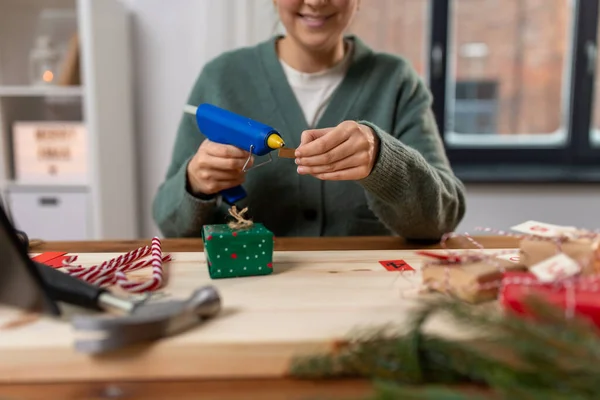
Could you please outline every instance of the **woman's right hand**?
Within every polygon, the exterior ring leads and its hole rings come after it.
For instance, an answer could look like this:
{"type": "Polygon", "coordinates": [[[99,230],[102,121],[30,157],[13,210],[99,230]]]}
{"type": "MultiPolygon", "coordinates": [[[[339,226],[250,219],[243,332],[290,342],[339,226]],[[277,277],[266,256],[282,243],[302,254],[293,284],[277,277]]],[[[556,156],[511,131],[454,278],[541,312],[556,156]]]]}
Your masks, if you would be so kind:
{"type": "MultiPolygon", "coordinates": [[[[248,158],[249,153],[234,146],[221,144],[205,139],[199,147],[196,153],[187,166],[187,177],[191,190],[195,193],[199,193],[209,195],[215,194],[223,190],[238,186],[244,182],[245,174],[242,170],[248,158]]],[[[248,164],[247,169],[252,165],[253,157],[248,164]]]]}

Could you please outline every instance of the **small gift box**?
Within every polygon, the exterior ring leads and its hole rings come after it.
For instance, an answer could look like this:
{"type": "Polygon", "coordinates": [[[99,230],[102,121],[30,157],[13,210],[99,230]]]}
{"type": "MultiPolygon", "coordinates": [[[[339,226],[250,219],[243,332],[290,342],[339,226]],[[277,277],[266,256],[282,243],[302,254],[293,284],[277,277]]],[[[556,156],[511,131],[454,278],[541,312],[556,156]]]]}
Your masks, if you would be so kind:
{"type": "Polygon", "coordinates": [[[503,279],[503,285],[500,295],[499,302],[505,310],[527,318],[535,318],[535,312],[527,307],[526,300],[529,296],[536,296],[548,304],[564,310],[566,316],[575,316],[585,317],[600,328],[600,279],[595,277],[585,277],[568,281],[548,282],[543,282],[532,272],[507,272],[503,279]]]}
{"type": "Polygon", "coordinates": [[[600,237],[574,238],[568,238],[560,243],[552,240],[546,240],[532,237],[520,239],[520,250],[522,263],[528,267],[530,267],[556,255],[562,253],[577,261],[582,267],[582,275],[588,275],[594,274],[600,272],[600,237]]]}
{"type": "Polygon", "coordinates": [[[503,271],[510,270],[524,270],[524,266],[517,261],[511,261],[509,257],[489,256],[483,255],[477,256],[451,256],[445,260],[439,256],[432,256],[439,261],[425,263],[422,269],[422,283],[431,290],[453,295],[469,303],[479,303],[496,299],[503,275],[503,271]]]}
{"type": "Polygon", "coordinates": [[[202,237],[204,245],[204,251],[208,266],[209,274],[212,279],[265,275],[273,273],[273,233],[260,223],[256,223],[242,219],[242,215],[246,210],[245,208],[239,215],[234,209],[229,211],[239,220],[228,224],[205,225],[202,230],[202,237]]]}
{"type": "Polygon", "coordinates": [[[534,221],[527,221],[511,228],[513,230],[526,234],[519,242],[521,262],[527,267],[531,267],[555,256],[563,254],[581,265],[581,275],[591,275],[600,272],[600,235],[594,232],[570,226],[563,226],[534,221]]]}

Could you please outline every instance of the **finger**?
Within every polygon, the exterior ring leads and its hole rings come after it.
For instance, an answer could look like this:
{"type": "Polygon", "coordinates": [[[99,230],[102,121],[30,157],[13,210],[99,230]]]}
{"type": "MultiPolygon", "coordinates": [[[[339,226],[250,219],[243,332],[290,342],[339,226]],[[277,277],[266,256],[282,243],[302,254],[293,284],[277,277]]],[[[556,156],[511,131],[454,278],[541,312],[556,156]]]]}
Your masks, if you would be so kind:
{"type": "Polygon", "coordinates": [[[206,153],[214,157],[229,158],[247,159],[249,155],[248,152],[237,147],[231,145],[227,145],[213,142],[207,142],[205,148],[206,153]]]}
{"type": "MultiPolygon", "coordinates": [[[[199,163],[199,169],[207,169],[228,171],[232,171],[241,172],[243,168],[246,163],[247,158],[225,158],[208,155],[202,159],[199,163]]],[[[245,168],[250,168],[254,161],[252,157],[245,168]]]]}
{"type": "Polygon", "coordinates": [[[339,145],[348,139],[349,135],[346,129],[335,128],[330,131],[325,133],[311,141],[299,146],[296,152],[296,157],[308,157],[325,153],[330,150],[339,145]]]}
{"type": "Polygon", "coordinates": [[[324,153],[312,156],[296,158],[296,164],[303,166],[326,166],[337,162],[353,155],[358,151],[356,142],[350,139],[343,142],[339,145],[324,153]]]}
{"type": "Polygon", "coordinates": [[[302,146],[303,145],[319,138],[334,129],[335,128],[322,128],[324,129],[319,129],[307,130],[302,133],[301,137],[301,141],[300,145],[302,146]]]}
{"type": "Polygon", "coordinates": [[[366,175],[365,168],[362,166],[359,166],[331,172],[326,172],[318,174],[312,175],[315,177],[322,180],[340,181],[344,180],[358,180],[364,178],[366,175]]]}
{"type": "Polygon", "coordinates": [[[243,180],[235,179],[237,180],[217,181],[211,181],[206,183],[203,187],[203,192],[208,194],[212,194],[220,192],[224,190],[232,188],[243,184],[243,180]]]}
{"type": "Polygon", "coordinates": [[[360,166],[366,164],[365,157],[361,154],[354,154],[345,158],[333,163],[310,166],[300,165],[297,169],[298,173],[302,175],[312,175],[321,174],[338,171],[360,166]]]}
{"type": "Polygon", "coordinates": [[[228,181],[237,180],[241,178],[244,174],[238,171],[211,169],[200,169],[202,170],[195,171],[194,174],[198,179],[204,182],[213,181],[228,181]]]}

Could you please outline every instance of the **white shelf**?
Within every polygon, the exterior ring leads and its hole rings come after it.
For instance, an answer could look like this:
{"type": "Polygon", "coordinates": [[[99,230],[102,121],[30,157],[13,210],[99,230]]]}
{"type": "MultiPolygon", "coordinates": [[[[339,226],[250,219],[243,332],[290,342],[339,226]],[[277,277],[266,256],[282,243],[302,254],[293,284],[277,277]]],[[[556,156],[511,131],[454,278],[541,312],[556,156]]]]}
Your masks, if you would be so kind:
{"type": "Polygon", "coordinates": [[[89,191],[90,187],[89,185],[76,183],[33,183],[12,181],[8,181],[5,186],[5,190],[14,191],[36,191],[43,190],[41,191],[50,190],[59,192],[68,191],[66,192],[75,191],[82,191],[84,192],[89,191]]]}
{"type": "Polygon", "coordinates": [[[138,233],[137,178],[134,133],[130,33],[128,9],[122,0],[0,0],[0,194],[6,194],[13,205],[13,217],[17,226],[29,234],[50,241],[68,237],[74,240],[137,239],[138,233]],[[24,121],[38,123],[64,121],[79,122],[85,129],[85,142],[80,149],[85,149],[86,181],[68,184],[53,178],[41,183],[29,183],[25,180],[15,182],[15,124],[24,121]],[[60,65],[73,67],[75,61],[79,69],[64,76],[72,76],[67,81],[82,83],[77,86],[30,86],[28,69],[31,49],[42,31],[47,34],[63,38],[56,44],[64,48],[65,41],[79,44],[77,61],[71,53],[65,51],[60,65]],[[75,15],[76,23],[62,24],[61,15],[75,15]],[[56,20],[49,18],[41,22],[42,14],[59,16],[56,20]]]}
{"type": "Polygon", "coordinates": [[[62,97],[84,96],[84,89],[80,86],[72,86],[74,87],[66,86],[43,87],[27,86],[0,86],[0,97],[62,97]]]}

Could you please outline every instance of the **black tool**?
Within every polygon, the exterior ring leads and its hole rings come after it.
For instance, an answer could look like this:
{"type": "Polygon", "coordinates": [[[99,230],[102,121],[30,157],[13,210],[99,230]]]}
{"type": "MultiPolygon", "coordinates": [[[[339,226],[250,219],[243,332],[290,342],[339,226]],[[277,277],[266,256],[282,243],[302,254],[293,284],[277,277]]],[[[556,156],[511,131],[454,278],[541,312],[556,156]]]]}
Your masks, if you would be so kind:
{"type": "Polygon", "coordinates": [[[25,233],[25,232],[18,230],[15,231],[15,232],[18,238],[27,250],[29,247],[29,241],[28,237],[25,233]]]}
{"type": "Polygon", "coordinates": [[[151,303],[126,299],[113,294],[109,290],[89,283],[46,265],[35,262],[29,258],[27,250],[20,241],[3,208],[0,206],[0,252],[3,256],[0,261],[0,304],[6,304],[32,312],[39,312],[55,315],[61,315],[57,302],[62,302],[93,310],[110,311],[99,316],[75,316],[72,321],[75,331],[82,333],[91,332],[104,334],[104,338],[86,338],[75,341],[76,350],[87,353],[105,352],[136,343],[155,340],[182,332],[199,324],[204,320],[217,315],[221,308],[221,299],[216,289],[211,286],[202,287],[194,291],[188,299],[151,303]],[[114,311],[121,315],[115,316],[114,311]]]}
{"type": "Polygon", "coordinates": [[[106,289],[86,282],[82,280],[43,264],[34,261],[34,264],[40,273],[48,289],[50,296],[56,301],[74,305],[92,310],[116,312],[128,314],[133,313],[140,302],[135,302],[115,295],[106,289]]]}
{"type": "Polygon", "coordinates": [[[43,279],[40,271],[28,255],[27,249],[16,234],[1,203],[0,205],[0,252],[1,256],[0,261],[0,303],[12,306],[32,312],[46,313],[52,315],[60,315],[60,310],[57,305],[43,279]]]}

